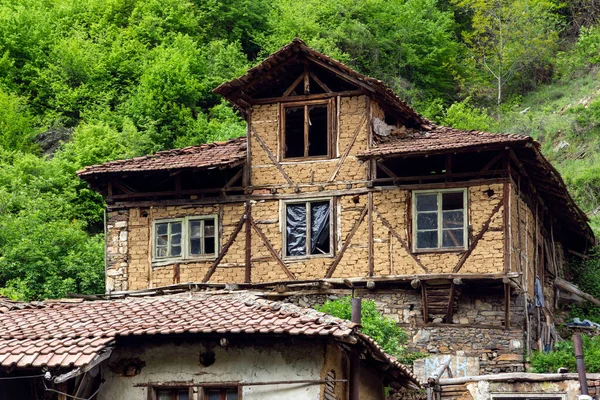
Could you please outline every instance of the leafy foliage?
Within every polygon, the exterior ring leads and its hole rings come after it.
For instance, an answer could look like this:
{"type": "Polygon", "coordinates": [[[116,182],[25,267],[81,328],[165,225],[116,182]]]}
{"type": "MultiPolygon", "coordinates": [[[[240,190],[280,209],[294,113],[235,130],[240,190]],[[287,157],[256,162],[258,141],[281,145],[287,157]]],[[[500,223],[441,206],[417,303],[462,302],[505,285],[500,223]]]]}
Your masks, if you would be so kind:
{"type": "MultiPolygon", "coordinates": [[[[558,368],[565,367],[571,372],[576,372],[576,360],[574,354],[574,349],[572,341],[563,341],[556,344],[553,350],[547,353],[541,352],[533,352],[531,359],[531,368],[533,372],[541,373],[548,372],[557,372],[558,368]]],[[[583,334],[582,338],[585,357],[584,356],[586,371],[588,373],[595,373],[600,372],[600,338],[598,336],[591,338],[583,334]]]]}
{"type": "MultiPolygon", "coordinates": [[[[361,318],[362,332],[374,339],[382,348],[386,352],[397,357],[403,362],[410,364],[413,360],[424,356],[419,353],[409,353],[405,346],[408,337],[404,331],[398,326],[394,320],[385,317],[377,310],[375,302],[371,300],[362,300],[361,311],[361,318]]],[[[351,297],[347,296],[336,300],[328,300],[321,306],[316,306],[317,310],[334,316],[342,319],[351,320],[352,310],[351,297]]]]}

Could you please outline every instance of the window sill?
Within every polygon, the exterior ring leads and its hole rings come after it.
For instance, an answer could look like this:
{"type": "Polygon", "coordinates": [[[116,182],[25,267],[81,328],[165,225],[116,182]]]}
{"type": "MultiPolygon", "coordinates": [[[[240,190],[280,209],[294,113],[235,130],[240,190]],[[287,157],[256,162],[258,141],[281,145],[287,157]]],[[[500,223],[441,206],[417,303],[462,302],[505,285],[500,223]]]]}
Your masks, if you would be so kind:
{"type": "Polygon", "coordinates": [[[296,158],[287,158],[280,160],[279,164],[284,165],[293,165],[298,164],[313,163],[326,162],[338,159],[338,157],[328,157],[322,156],[324,157],[296,158]]]}
{"type": "Polygon", "coordinates": [[[463,253],[467,251],[467,248],[454,248],[452,249],[423,249],[413,250],[413,254],[417,255],[422,254],[426,254],[447,253],[463,253]]]}
{"type": "Polygon", "coordinates": [[[184,258],[175,258],[156,260],[152,260],[152,266],[153,268],[157,267],[161,267],[176,264],[185,264],[197,262],[212,262],[216,260],[217,256],[206,256],[208,257],[184,258]]]}
{"type": "Polygon", "coordinates": [[[329,258],[333,258],[334,256],[335,255],[330,253],[328,254],[311,255],[305,256],[287,256],[283,258],[283,261],[292,262],[301,262],[310,260],[315,259],[329,258]]]}

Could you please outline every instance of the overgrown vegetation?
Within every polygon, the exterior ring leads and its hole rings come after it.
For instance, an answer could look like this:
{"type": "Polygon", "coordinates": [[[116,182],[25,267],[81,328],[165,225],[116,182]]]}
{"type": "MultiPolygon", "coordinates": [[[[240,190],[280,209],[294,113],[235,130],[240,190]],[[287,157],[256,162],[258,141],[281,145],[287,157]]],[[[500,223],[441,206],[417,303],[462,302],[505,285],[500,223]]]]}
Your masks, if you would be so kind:
{"type": "Polygon", "coordinates": [[[579,204],[593,217],[595,229],[600,229],[599,205],[600,181],[600,101],[595,69],[600,61],[600,31],[597,11],[586,1],[530,0],[504,0],[492,3],[481,0],[344,0],[319,1],[261,0],[88,0],[6,0],[0,6],[0,294],[26,299],[64,296],[69,291],[102,292],[102,200],[75,177],[76,170],[90,164],[243,135],[245,128],[240,116],[211,91],[219,84],[240,74],[297,35],[313,47],[343,61],[360,72],[382,79],[417,109],[435,121],[460,128],[531,134],[543,144],[546,155],[558,165],[579,204]]]}
{"type": "MultiPolygon", "coordinates": [[[[410,364],[416,359],[425,356],[420,353],[410,353],[405,346],[408,338],[407,334],[399,327],[393,319],[384,317],[377,309],[374,300],[362,300],[361,313],[361,318],[362,332],[376,340],[383,350],[389,354],[395,356],[403,363],[410,364]]],[[[321,306],[316,307],[317,310],[334,316],[342,319],[351,320],[352,312],[351,297],[347,296],[336,300],[328,300],[321,306]]]]}
{"type": "MultiPolygon", "coordinates": [[[[574,354],[574,350],[572,341],[564,341],[556,344],[553,351],[547,353],[541,352],[533,352],[531,359],[531,368],[532,372],[542,373],[549,372],[557,372],[558,368],[565,367],[570,372],[576,372],[576,360],[574,354]]],[[[582,338],[585,357],[584,358],[586,370],[587,373],[596,373],[600,372],[600,337],[596,335],[593,339],[583,334],[582,338]]]]}

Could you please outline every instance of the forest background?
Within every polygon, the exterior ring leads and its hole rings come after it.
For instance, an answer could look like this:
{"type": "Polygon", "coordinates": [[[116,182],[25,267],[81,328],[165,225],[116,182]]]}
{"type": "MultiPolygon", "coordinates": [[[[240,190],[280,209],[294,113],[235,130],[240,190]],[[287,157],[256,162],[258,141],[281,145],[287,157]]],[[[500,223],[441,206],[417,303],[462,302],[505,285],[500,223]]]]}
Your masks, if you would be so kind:
{"type": "MultiPolygon", "coordinates": [[[[211,91],[222,82],[238,76],[295,37],[366,74],[383,80],[413,107],[433,121],[463,129],[529,134],[542,143],[544,153],[560,170],[578,204],[589,214],[596,233],[600,233],[600,48],[600,1],[592,0],[202,0],[3,0],[0,4],[0,295],[26,300],[61,297],[69,293],[103,293],[103,200],[76,177],[75,171],[87,165],[244,135],[245,126],[238,113],[211,91]]],[[[595,259],[583,266],[591,293],[600,292],[600,276],[595,259]]]]}

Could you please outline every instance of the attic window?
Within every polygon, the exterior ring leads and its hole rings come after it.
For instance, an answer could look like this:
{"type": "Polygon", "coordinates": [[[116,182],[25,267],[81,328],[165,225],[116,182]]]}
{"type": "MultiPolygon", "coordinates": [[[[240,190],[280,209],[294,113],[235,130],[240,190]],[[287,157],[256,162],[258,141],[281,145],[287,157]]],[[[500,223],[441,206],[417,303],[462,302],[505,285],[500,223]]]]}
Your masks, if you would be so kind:
{"type": "Polygon", "coordinates": [[[331,206],[331,200],[320,200],[285,203],[285,248],[287,257],[297,257],[327,255],[331,255],[332,251],[331,233],[332,229],[331,206]]]}
{"type": "Polygon", "coordinates": [[[330,139],[331,131],[330,127],[331,101],[312,102],[309,104],[300,104],[296,103],[283,105],[283,120],[282,144],[283,159],[323,157],[321,158],[326,158],[330,156],[330,139]]]}
{"type": "Polygon", "coordinates": [[[413,219],[414,223],[413,236],[414,249],[418,251],[425,250],[462,250],[466,248],[467,237],[466,220],[466,190],[462,189],[458,190],[428,191],[413,191],[413,219]]]}

